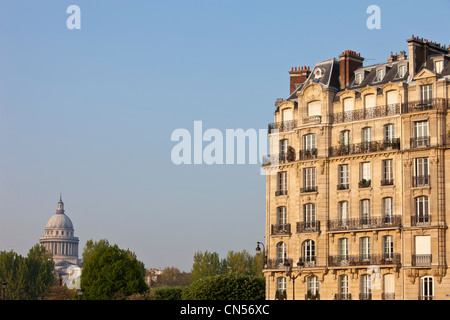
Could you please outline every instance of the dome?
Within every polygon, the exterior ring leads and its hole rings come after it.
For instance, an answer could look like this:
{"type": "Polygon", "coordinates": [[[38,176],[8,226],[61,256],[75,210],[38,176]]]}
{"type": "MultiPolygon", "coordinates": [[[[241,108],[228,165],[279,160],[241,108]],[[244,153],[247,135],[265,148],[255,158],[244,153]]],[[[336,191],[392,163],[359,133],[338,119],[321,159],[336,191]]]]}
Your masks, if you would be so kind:
{"type": "Polygon", "coordinates": [[[67,216],[63,213],[55,213],[48,221],[46,227],[46,229],[50,228],[61,229],[69,229],[73,230],[73,226],[72,222],[68,216],[67,216]]]}

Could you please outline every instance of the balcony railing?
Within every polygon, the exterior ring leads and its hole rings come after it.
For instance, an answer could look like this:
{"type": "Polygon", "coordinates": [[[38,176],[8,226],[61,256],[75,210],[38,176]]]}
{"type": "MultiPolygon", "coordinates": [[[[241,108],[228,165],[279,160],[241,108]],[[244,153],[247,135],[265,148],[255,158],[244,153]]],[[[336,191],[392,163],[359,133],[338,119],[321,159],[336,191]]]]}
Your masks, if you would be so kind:
{"type": "Polygon", "coordinates": [[[280,132],[290,131],[297,127],[297,120],[289,120],[287,121],[286,121],[271,123],[268,126],[268,132],[269,134],[277,130],[280,132]]]}
{"type": "Polygon", "coordinates": [[[328,231],[358,230],[359,229],[382,228],[394,228],[402,226],[402,215],[393,215],[391,216],[376,217],[364,218],[340,219],[336,220],[328,220],[328,231]]]}
{"type": "Polygon", "coordinates": [[[306,257],[300,257],[299,260],[300,261],[303,263],[303,267],[305,268],[309,268],[316,267],[316,256],[310,256],[306,257]]]}
{"type": "Polygon", "coordinates": [[[417,137],[414,137],[410,139],[410,148],[422,148],[429,147],[430,145],[430,136],[421,136],[417,137]]]}
{"type": "Polygon", "coordinates": [[[275,224],[271,226],[271,234],[274,235],[287,235],[291,234],[291,224],[287,223],[288,224],[275,224]]]}
{"type": "Polygon", "coordinates": [[[287,190],[278,190],[276,191],[275,192],[275,196],[281,196],[286,195],[288,194],[287,190]]]}
{"type": "Polygon", "coordinates": [[[411,225],[414,226],[429,226],[431,223],[431,214],[427,214],[423,215],[415,215],[411,216],[411,225]]]}
{"type": "Polygon", "coordinates": [[[361,266],[374,265],[396,265],[400,264],[400,253],[387,253],[383,254],[370,254],[348,255],[344,255],[328,256],[328,266],[333,267],[361,266]]]}
{"type": "Polygon", "coordinates": [[[430,110],[444,110],[448,108],[448,103],[447,99],[443,98],[435,98],[433,99],[417,101],[412,101],[405,103],[402,104],[402,113],[408,113],[425,111],[430,110]]]}
{"type": "Polygon", "coordinates": [[[339,293],[334,295],[334,300],[352,300],[352,296],[351,293],[339,293]]]}
{"type": "Polygon", "coordinates": [[[388,116],[392,116],[400,113],[400,104],[389,104],[391,105],[380,106],[369,108],[357,110],[348,111],[335,113],[331,115],[331,122],[336,123],[340,123],[360,120],[369,119],[388,116]]]}
{"type": "Polygon", "coordinates": [[[317,186],[308,186],[300,188],[300,193],[317,192],[318,188],[317,186]]]}
{"type": "Polygon", "coordinates": [[[381,186],[385,186],[394,185],[394,179],[385,179],[381,180],[381,186]]]}
{"type": "Polygon", "coordinates": [[[320,221],[308,221],[306,222],[297,222],[297,233],[315,232],[319,232],[320,230],[320,221]]]}
{"type": "Polygon", "coordinates": [[[285,261],[288,261],[292,267],[293,263],[293,259],[291,258],[287,258],[285,259],[267,259],[267,262],[265,266],[266,269],[282,269],[286,268],[284,266],[285,261]]]}
{"type": "Polygon", "coordinates": [[[262,157],[262,165],[278,164],[291,162],[296,160],[296,157],[295,152],[291,153],[287,152],[289,153],[284,153],[276,154],[266,155],[262,157]]]}
{"type": "Polygon", "coordinates": [[[345,183],[339,183],[337,186],[337,190],[347,190],[349,189],[349,185],[348,183],[344,184],[345,183]]]}
{"type": "Polygon", "coordinates": [[[312,149],[300,150],[299,153],[299,160],[304,160],[313,159],[317,158],[317,148],[310,148],[312,149]]]}
{"type": "Polygon", "coordinates": [[[302,124],[314,124],[321,123],[321,118],[323,118],[319,115],[314,115],[316,116],[311,116],[302,118],[302,124]]]}
{"type": "Polygon", "coordinates": [[[412,180],[413,187],[416,187],[429,186],[430,178],[430,176],[428,175],[424,175],[420,176],[413,176],[413,182],[412,180]]]}
{"type": "Polygon", "coordinates": [[[432,259],[432,255],[430,254],[419,254],[415,255],[412,255],[412,265],[415,266],[431,266],[432,259]]]}
{"type": "Polygon", "coordinates": [[[400,138],[396,138],[389,141],[377,141],[363,142],[355,144],[342,144],[338,146],[330,147],[329,150],[329,157],[338,156],[342,156],[354,154],[370,153],[375,152],[391,150],[400,150],[400,138]]]}
{"type": "Polygon", "coordinates": [[[372,300],[372,294],[370,293],[360,293],[359,296],[360,300],[372,300]]]}

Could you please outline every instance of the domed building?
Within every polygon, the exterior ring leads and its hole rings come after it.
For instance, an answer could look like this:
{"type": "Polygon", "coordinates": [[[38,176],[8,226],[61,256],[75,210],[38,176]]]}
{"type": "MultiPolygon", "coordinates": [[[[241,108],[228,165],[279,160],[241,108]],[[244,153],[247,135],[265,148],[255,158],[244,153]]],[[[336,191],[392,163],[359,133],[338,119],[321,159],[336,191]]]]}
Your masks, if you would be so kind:
{"type": "Polygon", "coordinates": [[[73,264],[78,265],[81,263],[78,259],[78,249],[79,239],[74,236],[74,230],[72,222],[69,217],[65,214],[64,205],[61,196],[57,206],[56,212],[48,221],[45,230],[45,235],[40,238],[40,244],[44,246],[48,252],[53,253],[53,259],[55,263],[55,267],[72,265],[73,264]]]}

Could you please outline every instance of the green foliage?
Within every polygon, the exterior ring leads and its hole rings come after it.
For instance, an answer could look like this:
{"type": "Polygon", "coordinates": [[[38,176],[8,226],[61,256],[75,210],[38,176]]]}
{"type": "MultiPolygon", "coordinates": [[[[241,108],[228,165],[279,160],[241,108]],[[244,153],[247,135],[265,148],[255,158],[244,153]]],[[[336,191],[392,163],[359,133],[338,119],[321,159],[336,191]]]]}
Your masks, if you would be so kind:
{"type": "Polygon", "coordinates": [[[155,288],[151,290],[154,294],[152,298],[152,299],[157,300],[182,300],[182,297],[183,291],[187,289],[189,287],[183,286],[168,286],[164,287],[161,287],[155,288]]]}
{"type": "Polygon", "coordinates": [[[223,273],[226,269],[224,263],[219,259],[219,255],[215,252],[213,253],[206,251],[205,253],[197,252],[194,256],[194,262],[193,267],[191,273],[191,281],[195,281],[204,277],[211,276],[223,273]]]}
{"type": "Polygon", "coordinates": [[[81,286],[83,290],[83,299],[94,299],[105,300],[114,299],[120,297],[124,298],[133,294],[145,292],[148,288],[144,280],[145,270],[142,262],[138,261],[134,253],[128,250],[121,249],[116,245],[110,245],[107,240],[101,240],[95,243],[90,239],[86,245],[83,255],[83,260],[84,264],[81,279],[81,286]]]}
{"type": "Polygon", "coordinates": [[[4,251],[0,252],[0,281],[7,281],[7,287],[5,291],[5,299],[14,300],[36,299],[43,296],[48,287],[54,284],[54,265],[51,254],[47,253],[43,247],[37,244],[29,251],[27,257],[23,257],[12,251],[8,252],[4,251]]]}
{"type": "Polygon", "coordinates": [[[235,273],[231,273],[227,274],[221,274],[213,276],[209,276],[199,279],[191,284],[187,289],[183,291],[182,299],[187,300],[262,300],[265,296],[265,281],[263,277],[258,277],[235,273]]]}

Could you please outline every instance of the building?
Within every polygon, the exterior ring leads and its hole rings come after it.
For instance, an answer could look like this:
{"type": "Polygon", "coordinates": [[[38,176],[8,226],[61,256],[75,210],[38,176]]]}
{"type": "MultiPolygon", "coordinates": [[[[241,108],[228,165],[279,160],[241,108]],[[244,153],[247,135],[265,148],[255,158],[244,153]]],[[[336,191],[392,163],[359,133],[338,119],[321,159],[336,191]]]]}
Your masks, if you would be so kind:
{"type": "Polygon", "coordinates": [[[78,258],[78,251],[79,239],[74,236],[74,230],[72,222],[69,217],[65,214],[64,205],[61,196],[58,203],[56,212],[48,221],[45,228],[45,235],[40,238],[40,244],[45,247],[47,251],[52,253],[56,271],[58,272],[64,273],[67,268],[74,265],[79,266],[81,261],[78,258]]]}
{"type": "Polygon", "coordinates": [[[275,104],[274,123],[269,124],[270,154],[262,160],[266,174],[266,233],[264,274],[266,279],[266,299],[403,299],[449,299],[450,279],[448,272],[449,238],[447,224],[450,216],[446,209],[450,207],[450,179],[446,180],[445,170],[450,168],[450,119],[448,114],[450,87],[449,47],[413,36],[407,42],[408,52],[391,53],[386,62],[365,66],[361,54],[348,50],[334,58],[319,62],[313,68],[307,67],[292,68],[290,72],[290,95],[285,99],[277,99],[275,104]]]}

